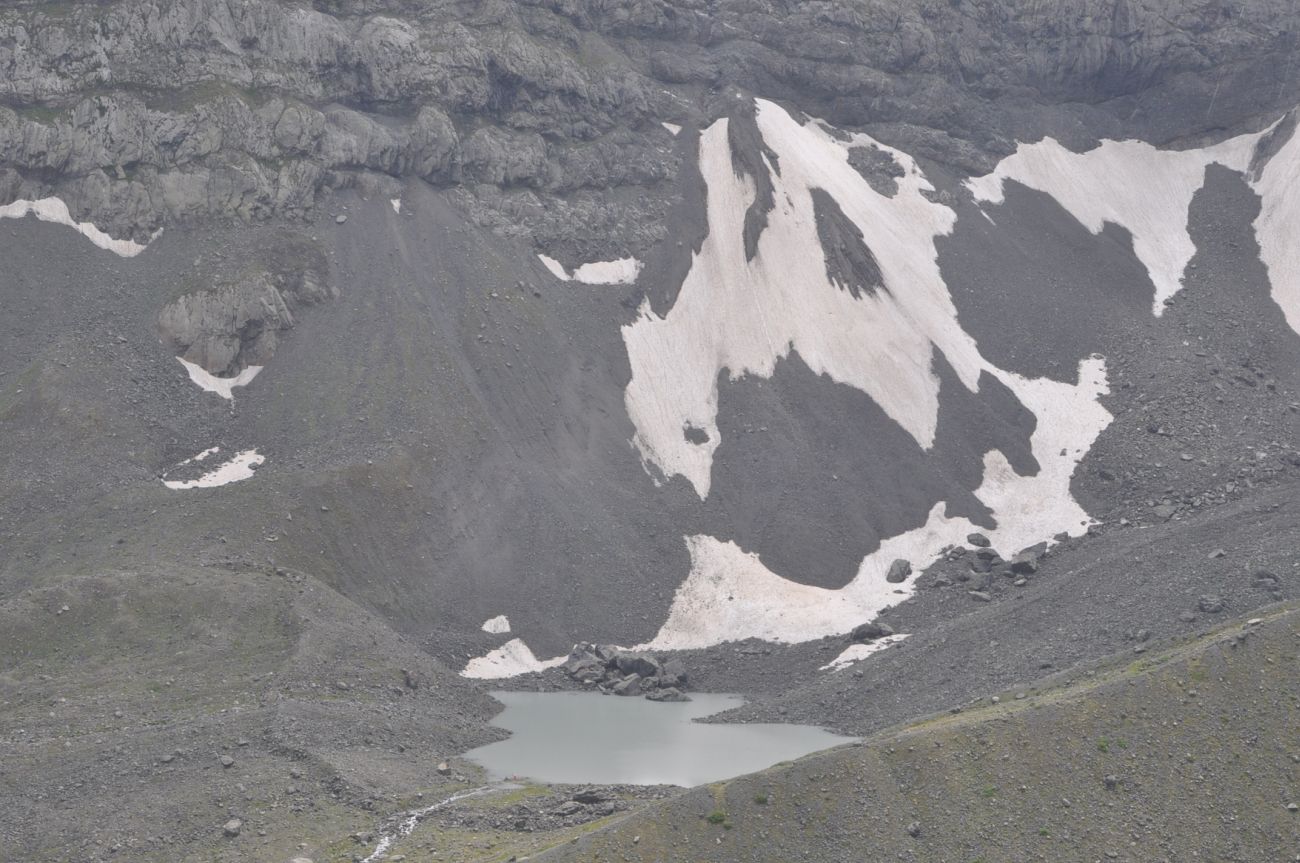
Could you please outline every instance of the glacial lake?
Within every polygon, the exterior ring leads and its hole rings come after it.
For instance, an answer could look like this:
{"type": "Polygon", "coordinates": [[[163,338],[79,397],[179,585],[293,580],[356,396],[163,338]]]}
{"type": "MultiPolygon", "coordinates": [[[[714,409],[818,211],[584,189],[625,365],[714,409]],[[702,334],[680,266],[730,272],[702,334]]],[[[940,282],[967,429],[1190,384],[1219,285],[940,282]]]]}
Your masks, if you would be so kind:
{"type": "Polygon", "coordinates": [[[510,738],[469,751],[464,757],[484,767],[494,779],[526,778],[543,783],[673,785],[689,787],[731,778],[855,740],[809,726],[782,724],[707,724],[691,721],[742,705],[743,698],[734,695],[689,693],[693,701],[682,703],[656,703],[637,697],[622,697],[583,692],[536,693],[492,692],[507,708],[492,723],[512,733],[510,738]]]}

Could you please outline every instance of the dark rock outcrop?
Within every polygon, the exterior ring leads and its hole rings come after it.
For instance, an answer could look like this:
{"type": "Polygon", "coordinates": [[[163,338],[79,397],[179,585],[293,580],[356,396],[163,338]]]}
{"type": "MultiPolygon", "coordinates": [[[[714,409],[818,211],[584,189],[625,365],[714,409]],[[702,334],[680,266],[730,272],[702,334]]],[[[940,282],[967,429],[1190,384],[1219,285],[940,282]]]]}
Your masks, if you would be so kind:
{"type": "Polygon", "coordinates": [[[601,691],[627,696],[643,694],[649,699],[659,701],[679,701],[690,700],[681,692],[688,685],[688,675],[682,660],[675,658],[661,660],[646,652],[624,650],[614,645],[576,644],[562,667],[567,676],[585,686],[595,687],[601,691]]]}

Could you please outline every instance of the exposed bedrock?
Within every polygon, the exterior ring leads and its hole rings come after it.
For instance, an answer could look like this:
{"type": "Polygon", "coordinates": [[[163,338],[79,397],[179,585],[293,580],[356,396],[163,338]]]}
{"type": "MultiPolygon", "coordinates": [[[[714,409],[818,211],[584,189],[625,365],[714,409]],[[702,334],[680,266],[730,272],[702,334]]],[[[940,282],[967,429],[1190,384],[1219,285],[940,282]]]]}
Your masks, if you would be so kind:
{"type": "Polygon", "coordinates": [[[165,344],[179,356],[215,375],[234,375],[249,366],[265,365],[274,355],[282,332],[295,326],[294,309],[312,305],[337,294],[337,290],[329,283],[323,253],[303,237],[283,233],[262,249],[263,259],[249,262],[243,270],[207,288],[185,293],[164,306],[158,316],[159,333],[165,344]]]}
{"type": "Polygon", "coordinates": [[[476,222],[598,258],[645,251],[670,229],[664,183],[682,170],[678,152],[661,119],[694,128],[734,108],[733,88],[788,101],[843,126],[866,126],[879,139],[969,172],[987,170],[1017,140],[1051,135],[1076,146],[1108,137],[1190,138],[1272,118],[1296,93],[1300,64],[1284,62],[1296,49],[1286,0],[1188,6],[1168,0],[925,2],[720,4],[707,10],[672,2],[489,5],[471,15],[452,3],[342,0],[305,7],[269,2],[127,0],[109,5],[82,1],[55,14],[39,3],[16,3],[0,14],[0,106],[0,201],[59,195],[79,218],[140,240],[164,223],[212,214],[256,221],[276,214],[312,218],[323,190],[353,185],[364,173],[460,186],[476,222]],[[594,202],[590,191],[626,190],[617,201],[594,202]]]}

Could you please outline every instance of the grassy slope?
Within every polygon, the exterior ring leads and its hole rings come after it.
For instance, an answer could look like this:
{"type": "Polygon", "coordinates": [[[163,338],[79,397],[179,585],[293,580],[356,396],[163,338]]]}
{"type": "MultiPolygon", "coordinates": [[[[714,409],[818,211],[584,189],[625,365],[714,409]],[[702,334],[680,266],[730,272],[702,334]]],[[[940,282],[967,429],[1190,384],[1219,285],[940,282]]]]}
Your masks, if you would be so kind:
{"type": "Polygon", "coordinates": [[[541,857],[549,861],[834,861],[851,859],[948,861],[1237,860],[1290,860],[1300,852],[1300,815],[1286,807],[1300,800],[1300,734],[1294,721],[1300,706],[1300,610],[1292,605],[1270,609],[1256,626],[1239,622],[1158,654],[1126,655],[1025,692],[1002,693],[998,704],[932,718],[872,737],[864,742],[685,795],[541,857]]]}

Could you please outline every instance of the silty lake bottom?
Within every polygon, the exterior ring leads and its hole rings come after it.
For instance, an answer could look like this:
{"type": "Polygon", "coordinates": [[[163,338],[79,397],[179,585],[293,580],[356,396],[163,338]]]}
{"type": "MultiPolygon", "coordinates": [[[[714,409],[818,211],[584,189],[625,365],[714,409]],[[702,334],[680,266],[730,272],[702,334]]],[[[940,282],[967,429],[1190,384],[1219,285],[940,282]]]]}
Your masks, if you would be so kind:
{"type": "Polygon", "coordinates": [[[464,757],[484,767],[494,779],[523,778],[554,784],[624,784],[693,786],[733,778],[811,753],[855,741],[812,726],[781,724],[706,724],[692,721],[742,705],[745,700],[736,695],[691,693],[692,702],[658,703],[647,700],[582,692],[541,693],[500,691],[491,693],[507,707],[492,723],[511,732],[510,738],[468,752],[464,757]]]}

